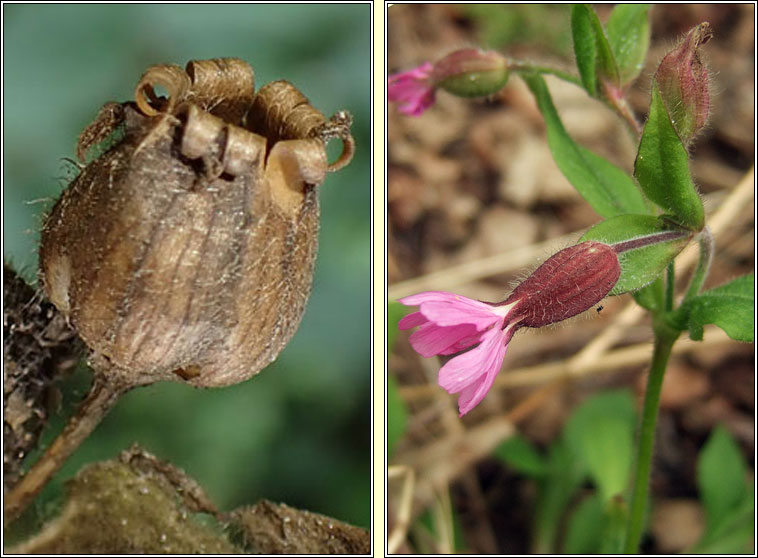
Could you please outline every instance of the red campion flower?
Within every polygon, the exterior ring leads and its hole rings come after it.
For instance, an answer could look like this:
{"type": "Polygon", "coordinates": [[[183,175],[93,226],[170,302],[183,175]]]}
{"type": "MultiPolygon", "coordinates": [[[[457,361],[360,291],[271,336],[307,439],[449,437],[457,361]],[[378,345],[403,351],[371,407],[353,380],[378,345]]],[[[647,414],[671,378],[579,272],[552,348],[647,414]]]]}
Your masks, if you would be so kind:
{"type": "Polygon", "coordinates": [[[400,299],[401,303],[410,306],[419,306],[419,310],[404,317],[397,326],[402,330],[419,327],[410,337],[411,346],[422,356],[451,355],[469,349],[449,360],[440,370],[438,382],[447,392],[459,394],[459,412],[461,416],[473,409],[488,393],[502,364],[508,344],[516,331],[522,327],[540,327],[566,319],[588,310],[609,294],[621,275],[616,249],[606,244],[590,240],[560,251],[547,260],[528,278],[524,281],[501,303],[487,303],[440,291],[425,292],[400,299]]]}

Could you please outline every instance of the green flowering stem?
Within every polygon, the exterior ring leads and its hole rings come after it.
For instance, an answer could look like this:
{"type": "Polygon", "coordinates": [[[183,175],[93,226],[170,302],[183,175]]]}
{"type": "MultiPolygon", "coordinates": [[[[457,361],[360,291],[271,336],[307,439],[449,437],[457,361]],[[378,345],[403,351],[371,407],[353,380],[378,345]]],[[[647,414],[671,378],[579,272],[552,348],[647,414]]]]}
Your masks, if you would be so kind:
{"type": "Polygon", "coordinates": [[[634,141],[639,141],[643,130],[642,126],[636,117],[623,91],[615,87],[603,87],[606,102],[624,121],[634,141]]]}
{"type": "Polygon", "coordinates": [[[664,308],[667,312],[671,311],[673,307],[673,303],[675,286],[675,269],[674,262],[673,260],[667,265],[666,282],[666,287],[664,304],[664,308]]]}
{"type": "Polygon", "coordinates": [[[687,291],[683,300],[685,302],[699,293],[706,278],[712,261],[715,244],[713,236],[707,225],[701,232],[699,236],[700,257],[696,268],[694,272],[687,291]]]}
{"type": "MultiPolygon", "coordinates": [[[[620,89],[613,87],[604,87],[604,98],[609,106],[620,115],[626,124],[634,140],[638,141],[642,132],[642,127],[636,118],[624,94],[620,89]]],[[[550,74],[584,89],[584,87],[580,77],[574,75],[555,68],[536,65],[526,62],[509,59],[508,64],[509,71],[520,73],[527,73],[550,74]]]]}
{"type": "Polygon", "coordinates": [[[579,77],[555,68],[543,66],[534,65],[530,63],[526,62],[509,59],[508,69],[514,72],[548,74],[553,75],[563,80],[583,88],[582,82],[579,77]]]}
{"type": "Polygon", "coordinates": [[[655,340],[653,357],[645,394],[643,411],[639,433],[633,490],[629,518],[624,546],[624,553],[633,554],[637,553],[644,527],[648,500],[648,489],[656,427],[661,390],[665,371],[674,343],[678,337],[680,332],[667,326],[659,316],[654,316],[654,323],[655,340]]]}

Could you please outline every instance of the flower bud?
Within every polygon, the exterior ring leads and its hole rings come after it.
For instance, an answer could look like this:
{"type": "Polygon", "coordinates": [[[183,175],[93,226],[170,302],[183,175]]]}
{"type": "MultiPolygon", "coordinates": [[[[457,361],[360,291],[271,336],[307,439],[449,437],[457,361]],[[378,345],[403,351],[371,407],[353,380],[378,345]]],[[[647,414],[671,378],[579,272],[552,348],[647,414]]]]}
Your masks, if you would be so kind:
{"type": "Polygon", "coordinates": [[[419,116],[435,102],[435,89],[430,80],[432,65],[428,62],[411,70],[389,76],[387,94],[389,100],[399,104],[398,111],[411,116],[419,116]]]}
{"type": "Polygon", "coordinates": [[[616,250],[607,244],[591,241],[586,241],[560,251],[544,262],[534,273],[518,286],[501,305],[515,304],[512,321],[518,321],[519,326],[537,328],[567,319],[591,308],[606,296],[618,281],[621,271],[616,250]]]}
{"type": "Polygon", "coordinates": [[[509,75],[508,62],[506,58],[494,51],[484,51],[477,49],[463,49],[451,53],[435,63],[432,70],[432,79],[436,86],[460,97],[476,97],[490,95],[496,93],[505,86],[509,75]]]}
{"type": "Polygon", "coordinates": [[[693,28],[679,45],[665,56],[661,62],[654,76],[670,118],[682,141],[686,144],[705,126],[709,115],[710,104],[708,71],[700,56],[699,48],[713,36],[709,23],[705,22],[693,28]]]}

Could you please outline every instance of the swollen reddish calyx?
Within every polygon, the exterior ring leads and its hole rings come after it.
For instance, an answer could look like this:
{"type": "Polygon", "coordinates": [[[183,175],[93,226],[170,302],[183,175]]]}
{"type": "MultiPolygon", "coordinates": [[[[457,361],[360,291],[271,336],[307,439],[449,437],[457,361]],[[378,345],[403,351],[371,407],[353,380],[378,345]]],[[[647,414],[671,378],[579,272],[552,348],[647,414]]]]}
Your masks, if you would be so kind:
{"type": "Polygon", "coordinates": [[[617,254],[613,247],[599,242],[586,241],[560,251],[548,259],[529,277],[519,285],[501,305],[515,305],[510,313],[510,322],[518,322],[518,327],[530,327],[537,328],[567,319],[591,308],[608,295],[620,277],[620,267],[617,254]]]}

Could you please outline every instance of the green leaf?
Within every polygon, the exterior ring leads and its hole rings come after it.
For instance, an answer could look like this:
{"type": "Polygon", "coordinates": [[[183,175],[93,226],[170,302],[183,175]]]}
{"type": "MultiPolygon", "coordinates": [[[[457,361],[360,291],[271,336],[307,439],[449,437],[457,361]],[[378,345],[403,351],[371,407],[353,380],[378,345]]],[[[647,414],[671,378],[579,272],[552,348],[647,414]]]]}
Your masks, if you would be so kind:
{"type": "Polygon", "coordinates": [[[644,127],[635,164],[635,175],[643,191],[650,199],[670,213],[674,221],[691,230],[698,231],[704,227],[704,212],[703,205],[690,176],[687,152],[672,124],[662,100],[657,84],[654,83],[649,117],[644,127]]]}
{"type": "Polygon", "coordinates": [[[406,404],[399,395],[396,381],[393,375],[388,375],[387,382],[387,448],[388,459],[391,456],[398,441],[404,436],[407,429],[408,417],[408,410],[406,404]]]}
{"type": "Polygon", "coordinates": [[[575,56],[578,70],[585,88],[592,97],[597,97],[597,83],[595,71],[596,48],[594,34],[590,20],[590,9],[587,5],[572,5],[571,16],[571,25],[575,56]]]}
{"type": "Polygon", "coordinates": [[[643,68],[649,46],[650,36],[650,24],[648,18],[649,5],[643,4],[618,4],[613,10],[606,24],[606,31],[610,47],[613,52],[619,71],[620,85],[624,85],[629,83],[637,77],[643,68]]]}
{"type": "Polygon", "coordinates": [[[539,108],[546,123],[548,143],[555,162],[563,174],[599,215],[606,218],[626,213],[646,213],[648,209],[642,194],[628,174],[608,161],[575,143],[566,131],[555,108],[545,81],[539,74],[521,74],[534,95],[539,108]]]}
{"type": "Polygon", "coordinates": [[[580,502],[569,518],[562,550],[563,554],[585,555],[598,554],[601,547],[601,539],[598,535],[603,529],[607,519],[605,515],[603,502],[598,494],[593,494],[580,502]]]}
{"type": "Polygon", "coordinates": [[[607,520],[605,528],[602,535],[602,545],[599,553],[606,555],[622,554],[629,516],[629,511],[623,495],[620,494],[606,502],[605,512],[607,520]]]}
{"type": "Polygon", "coordinates": [[[703,339],[703,328],[705,324],[714,324],[721,328],[733,339],[746,342],[754,342],[754,274],[747,274],[719,287],[707,291],[686,301],[677,311],[672,314],[669,324],[681,330],[689,330],[690,338],[698,341],[703,339]]]}
{"type": "Polygon", "coordinates": [[[650,310],[657,310],[660,306],[663,299],[663,282],[660,275],[656,280],[644,287],[631,293],[638,304],[644,308],[650,310]]]}
{"type": "MultiPolygon", "coordinates": [[[[689,233],[679,237],[634,249],[624,251],[619,254],[619,263],[621,267],[620,277],[610,294],[616,295],[642,288],[656,279],[671,261],[687,244],[691,237],[689,233]]],[[[649,215],[636,215],[628,214],[607,219],[591,228],[581,237],[580,241],[593,240],[611,244],[680,232],[684,232],[663,218],[649,215]]]]}
{"type": "Polygon", "coordinates": [[[636,411],[633,398],[629,390],[619,390],[599,394],[592,396],[573,412],[566,426],[565,433],[567,443],[577,457],[586,464],[590,474],[604,501],[608,502],[615,496],[624,492],[627,486],[633,458],[634,432],[636,411]]]}
{"type": "Polygon", "coordinates": [[[728,514],[742,503],[746,490],[746,467],[745,460],[736,442],[724,427],[719,425],[714,430],[699,455],[697,466],[697,481],[700,494],[706,513],[706,518],[709,529],[716,529],[719,524],[728,514]]]}
{"type": "Polygon", "coordinates": [[[515,470],[528,476],[533,477],[541,477],[548,473],[548,465],[546,461],[530,443],[523,437],[519,435],[514,435],[499,445],[494,451],[494,455],[515,470]]]}
{"type": "Polygon", "coordinates": [[[556,541],[562,518],[569,503],[586,477],[586,470],[585,465],[574,457],[569,449],[565,440],[562,438],[552,443],[548,452],[548,459],[549,473],[540,483],[540,487],[536,512],[534,531],[534,554],[554,554],[556,546],[556,541]]]}
{"type": "Polygon", "coordinates": [[[590,95],[597,98],[601,92],[598,86],[598,81],[605,81],[615,85],[619,85],[619,74],[616,61],[602,25],[593,8],[588,5],[573,5],[572,9],[571,18],[572,33],[577,66],[584,85],[590,95]]]}
{"type": "Polygon", "coordinates": [[[750,554],[753,550],[753,540],[755,520],[754,499],[754,488],[751,483],[747,483],[742,503],[737,507],[733,509],[714,527],[708,526],[704,534],[694,547],[684,552],[684,554],[696,553],[701,554],[750,554]]]}
{"type": "Polygon", "coordinates": [[[602,25],[594,10],[590,8],[590,21],[595,35],[596,51],[597,55],[596,64],[596,71],[599,79],[615,85],[619,85],[619,74],[617,65],[614,54],[611,48],[602,25]]]}

